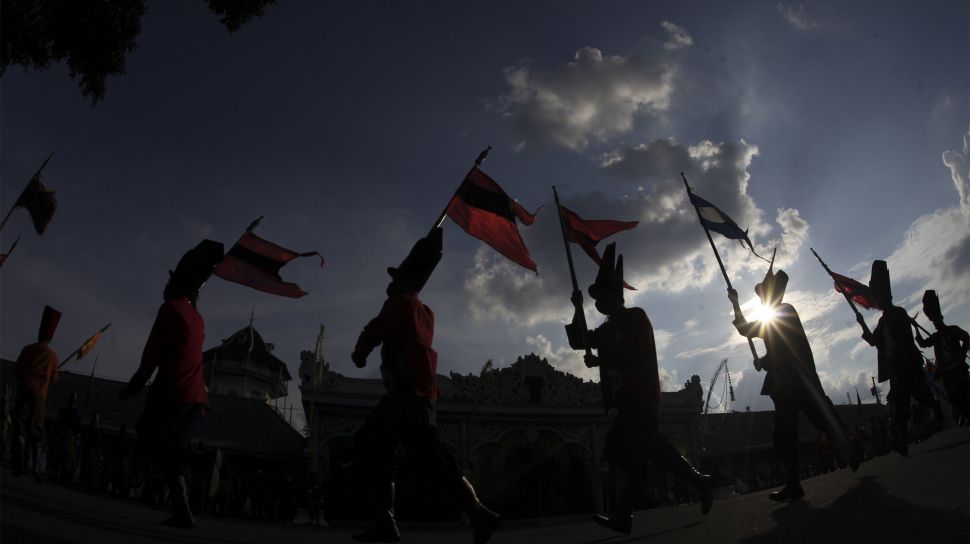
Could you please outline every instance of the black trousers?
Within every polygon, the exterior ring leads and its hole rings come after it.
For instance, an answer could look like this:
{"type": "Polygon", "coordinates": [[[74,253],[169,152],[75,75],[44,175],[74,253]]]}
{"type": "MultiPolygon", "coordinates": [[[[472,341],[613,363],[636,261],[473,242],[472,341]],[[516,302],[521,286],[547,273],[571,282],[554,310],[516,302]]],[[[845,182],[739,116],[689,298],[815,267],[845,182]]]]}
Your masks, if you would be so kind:
{"type": "Polygon", "coordinates": [[[847,442],[847,435],[844,423],[835,411],[830,399],[821,390],[801,388],[793,388],[789,390],[782,390],[771,395],[775,405],[773,441],[775,450],[785,466],[789,481],[798,481],[798,424],[799,414],[804,414],[816,429],[827,434],[840,449],[844,455],[851,455],[851,447],[847,442]]]}
{"type": "Polygon", "coordinates": [[[393,486],[396,468],[402,456],[415,460],[421,469],[438,475],[461,500],[461,507],[466,508],[463,475],[451,451],[441,440],[436,425],[434,401],[407,391],[391,391],[383,397],[354,436],[355,461],[367,469],[375,495],[374,499],[379,510],[393,510],[393,486]]]}
{"type": "Polygon", "coordinates": [[[191,439],[198,431],[202,420],[204,408],[202,404],[176,404],[148,402],[136,426],[139,448],[147,458],[159,463],[167,477],[177,476],[182,465],[191,465],[194,459],[194,455],[191,449],[191,439]]]}

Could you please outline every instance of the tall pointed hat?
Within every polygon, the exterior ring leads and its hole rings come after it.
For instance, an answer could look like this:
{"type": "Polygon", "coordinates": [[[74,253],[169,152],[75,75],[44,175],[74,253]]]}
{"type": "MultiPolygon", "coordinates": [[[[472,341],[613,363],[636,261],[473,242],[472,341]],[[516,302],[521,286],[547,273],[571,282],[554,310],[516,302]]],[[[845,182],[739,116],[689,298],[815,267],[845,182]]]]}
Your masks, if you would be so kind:
{"type": "Polygon", "coordinates": [[[224,247],[222,243],[206,239],[185,253],[178,262],[174,271],[169,271],[171,281],[179,286],[187,293],[198,291],[205,283],[224,257],[224,247]]]}
{"type": "Polygon", "coordinates": [[[922,298],[923,308],[924,314],[932,321],[943,320],[939,299],[935,290],[926,290],[922,298]]]}
{"type": "Polygon", "coordinates": [[[48,341],[52,340],[57,327],[62,315],[60,312],[49,306],[45,305],[39,329],[39,341],[48,341]]]}
{"type": "Polygon", "coordinates": [[[588,290],[589,294],[592,298],[597,299],[607,295],[618,295],[622,297],[624,285],[623,276],[623,255],[616,256],[615,242],[614,242],[605,247],[599,269],[594,283],[589,286],[588,290]]]}
{"type": "Polygon", "coordinates": [[[442,257],[442,239],[443,231],[442,227],[435,227],[427,236],[420,239],[416,242],[408,254],[398,267],[388,267],[387,272],[395,280],[406,278],[410,279],[414,284],[416,291],[420,291],[426,284],[442,257]]]}
{"type": "Polygon", "coordinates": [[[875,260],[872,265],[871,274],[869,282],[869,286],[878,299],[892,300],[892,295],[890,277],[886,261],[882,260],[875,260]]]}
{"type": "Polygon", "coordinates": [[[773,252],[769,267],[762,281],[754,287],[756,293],[763,302],[773,301],[780,304],[786,290],[789,277],[782,269],[775,273],[773,270],[773,265],[775,258],[775,253],[773,252]]]}

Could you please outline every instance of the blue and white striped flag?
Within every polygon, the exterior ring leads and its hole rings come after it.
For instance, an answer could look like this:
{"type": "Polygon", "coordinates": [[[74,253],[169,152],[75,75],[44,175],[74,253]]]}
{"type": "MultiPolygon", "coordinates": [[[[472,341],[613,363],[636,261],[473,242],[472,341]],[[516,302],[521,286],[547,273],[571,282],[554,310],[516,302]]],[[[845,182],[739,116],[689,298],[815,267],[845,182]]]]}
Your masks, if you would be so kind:
{"type": "Polygon", "coordinates": [[[729,239],[737,240],[741,243],[742,247],[747,247],[756,256],[764,260],[766,260],[756,253],[750,240],[746,230],[742,230],[733,219],[714,205],[690,191],[689,196],[691,203],[696,207],[703,227],[707,230],[719,233],[729,239]]]}

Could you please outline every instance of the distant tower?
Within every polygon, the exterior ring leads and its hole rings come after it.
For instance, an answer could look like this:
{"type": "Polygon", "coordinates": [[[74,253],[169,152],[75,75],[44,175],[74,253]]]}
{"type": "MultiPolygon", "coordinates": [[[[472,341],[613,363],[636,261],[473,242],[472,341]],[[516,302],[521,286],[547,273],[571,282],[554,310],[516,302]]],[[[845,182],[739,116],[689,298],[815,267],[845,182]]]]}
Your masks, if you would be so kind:
{"type": "Polygon", "coordinates": [[[204,352],[203,359],[209,382],[209,393],[215,395],[249,398],[268,400],[286,396],[288,383],[292,378],[285,363],[272,354],[274,347],[272,343],[265,342],[251,324],[223,340],[221,345],[204,352]]]}

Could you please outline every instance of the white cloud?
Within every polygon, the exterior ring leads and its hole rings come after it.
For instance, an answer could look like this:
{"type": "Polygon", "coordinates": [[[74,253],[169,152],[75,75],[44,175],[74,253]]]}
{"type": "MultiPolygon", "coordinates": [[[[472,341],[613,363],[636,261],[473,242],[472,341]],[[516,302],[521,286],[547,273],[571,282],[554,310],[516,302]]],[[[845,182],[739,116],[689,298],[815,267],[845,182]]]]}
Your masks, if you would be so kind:
{"type": "Polygon", "coordinates": [[[960,206],[966,216],[967,224],[970,225],[970,162],[967,161],[970,156],[970,129],[963,137],[963,149],[962,153],[952,150],[948,150],[943,153],[943,159],[944,165],[950,169],[952,179],[959,196],[960,206]]]}
{"type": "Polygon", "coordinates": [[[541,333],[534,336],[526,336],[526,342],[535,348],[535,354],[545,359],[555,368],[573,375],[585,380],[599,381],[599,373],[597,368],[587,368],[583,360],[583,352],[571,349],[568,345],[554,349],[551,342],[541,333]]]}
{"type": "Polygon", "coordinates": [[[793,5],[786,5],[782,3],[778,3],[777,8],[782,17],[797,30],[802,31],[807,31],[818,27],[818,23],[810,19],[806,13],[805,6],[801,4],[793,5]]]}
{"type": "Polygon", "coordinates": [[[574,60],[559,70],[548,72],[538,71],[527,63],[506,67],[505,76],[510,91],[500,97],[499,106],[504,116],[509,119],[528,137],[551,141],[574,150],[584,150],[592,140],[601,141],[630,132],[638,115],[666,111],[674,87],[675,65],[666,61],[637,56],[604,55],[597,47],[583,47],[576,52],[574,60]]]}
{"type": "Polygon", "coordinates": [[[664,42],[663,47],[668,50],[675,50],[685,48],[693,45],[693,38],[685,28],[668,21],[662,21],[661,25],[668,34],[667,40],[664,42]]]}

